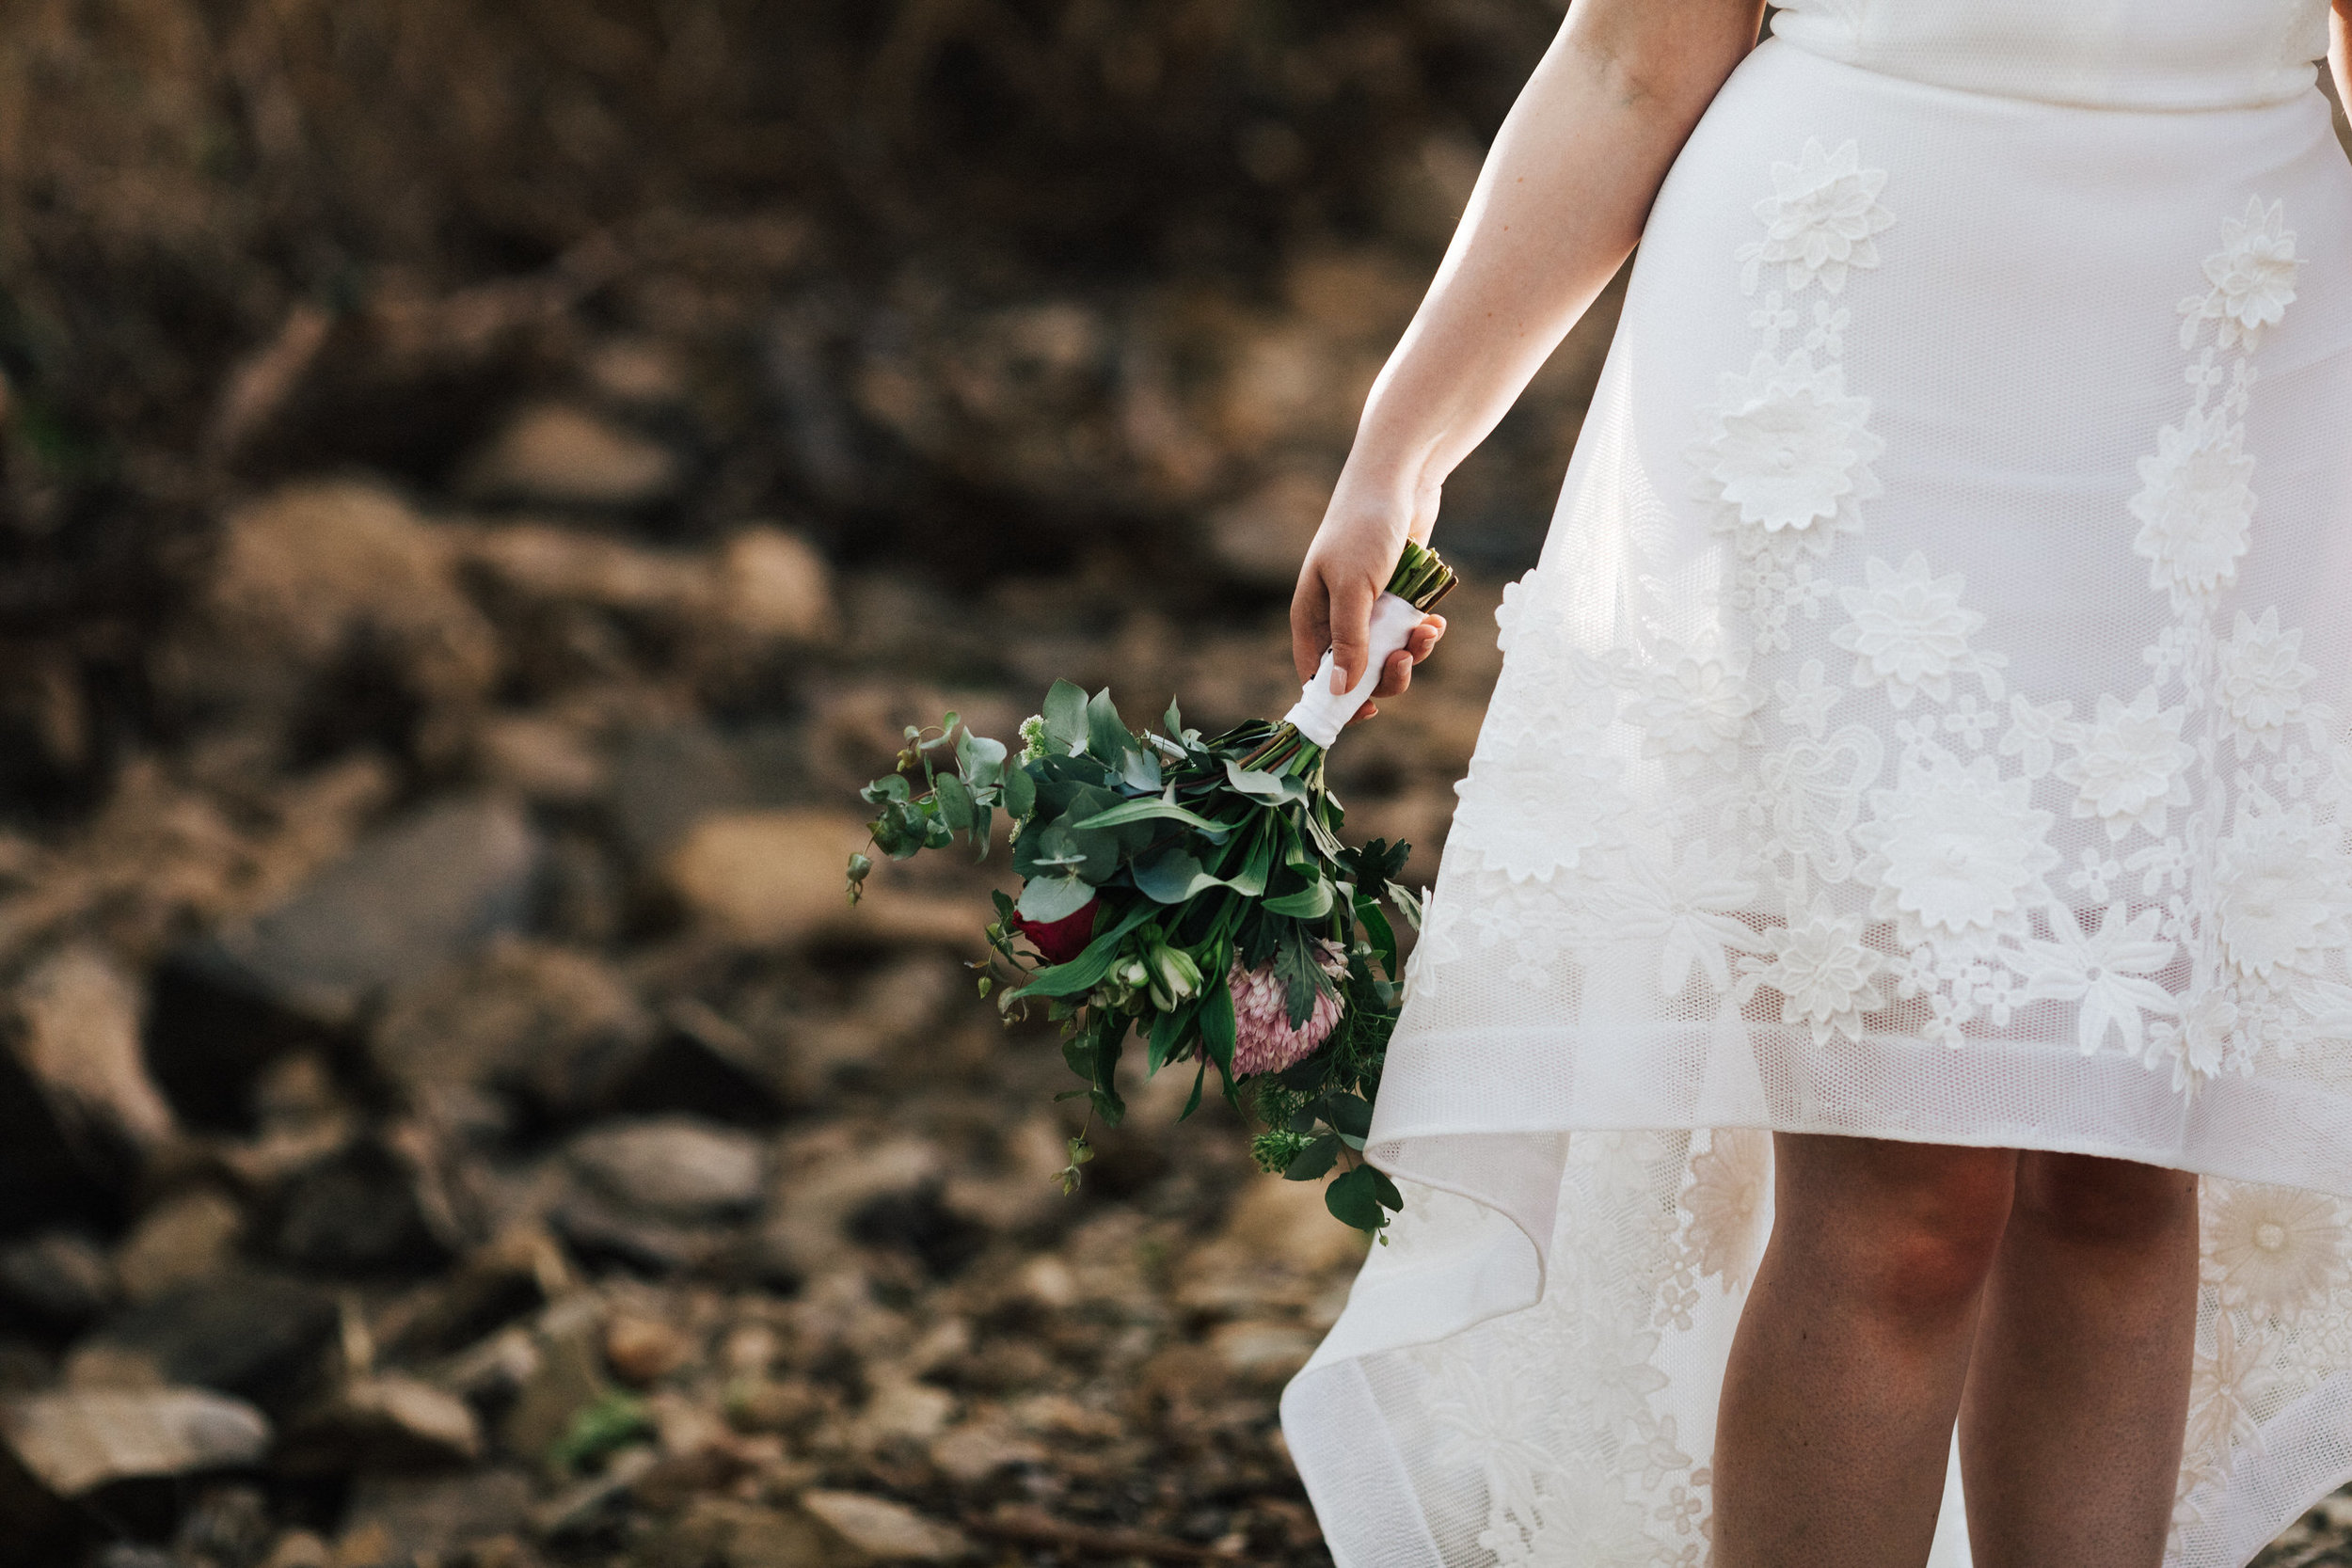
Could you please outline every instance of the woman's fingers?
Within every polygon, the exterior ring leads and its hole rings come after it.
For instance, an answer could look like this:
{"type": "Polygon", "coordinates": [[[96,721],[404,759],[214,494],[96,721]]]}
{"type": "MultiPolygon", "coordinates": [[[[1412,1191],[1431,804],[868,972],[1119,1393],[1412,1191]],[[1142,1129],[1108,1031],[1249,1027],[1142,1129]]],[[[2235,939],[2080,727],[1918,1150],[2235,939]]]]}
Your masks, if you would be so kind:
{"type": "Polygon", "coordinates": [[[1329,603],[1329,644],[1335,661],[1330,682],[1332,693],[1343,694],[1352,689],[1367,668],[1370,653],[1370,622],[1375,594],[1367,584],[1351,578],[1331,585],[1329,603]]]}
{"type": "Polygon", "coordinates": [[[1295,665],[1301,683],[1311,679],[1320,664],[1325,650],[1329,646],[1329,596],[1321,574],[1311,562],[1303,571],[1294,596],[1291,614],[1295,665]]]}

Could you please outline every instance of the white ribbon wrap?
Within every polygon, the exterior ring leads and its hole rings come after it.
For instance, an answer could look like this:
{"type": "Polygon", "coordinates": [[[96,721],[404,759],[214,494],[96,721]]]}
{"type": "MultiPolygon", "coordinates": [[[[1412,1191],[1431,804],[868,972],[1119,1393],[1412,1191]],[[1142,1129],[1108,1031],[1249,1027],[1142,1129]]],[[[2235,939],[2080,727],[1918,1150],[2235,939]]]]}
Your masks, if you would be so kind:
{"type": "Polygon", "coordinates": [[[1390,656],[1406,646],[1411,632],[1425,617],[1409,601],[1384,591],[1375,602],[1370,617],[1369,654],[1364,673],[1348,692],[1337,695],[1330,690],[1334,657],[1327,649],[1314,676],[1302,689],[1301,699],[1284,718],[1306,737],[1327,750],[1372,692],[1390,656]]]}

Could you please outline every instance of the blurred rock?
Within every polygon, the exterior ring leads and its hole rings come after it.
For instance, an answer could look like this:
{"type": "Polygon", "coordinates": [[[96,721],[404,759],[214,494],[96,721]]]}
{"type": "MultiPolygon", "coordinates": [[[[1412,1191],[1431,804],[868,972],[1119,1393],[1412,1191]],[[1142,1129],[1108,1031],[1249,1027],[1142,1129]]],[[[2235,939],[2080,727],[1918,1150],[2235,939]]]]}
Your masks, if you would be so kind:
{"type": "Polygon", "coordinates": [[[660,1009],[662,1026],[648,1051],[626,1072],[616,1076],[602,1100],[606,1108],[650,1112],[672,1111],[749,1127],[769,1127],[781,1118],[795,1081],[773,1047],[693,996],[675,997],[660,1009]]]}
{"type": "Polygon", "coordinates": [[[668,448],[586,409],[562,404],[542,404],[521,410],[469,465],[461,485],[469,493],[489,499],[618,509],[637,508],[663,499],[673,493],[682,474],[676,458],[668,448]]]}
{"type": "Polygon", "coordinates": [[[665,1322],[631,1314],[618,1314],[607,1324],[604,1349],[608,1364],[621,1380],[640,1387],[649,1386],[687,1363],[694,1350],[683,1335],[665,1322]]]}
{"type": "Polygon", "coordinates": [[[923,1192],[937,1192],[948,1164],[945,1150],[935,1142],[904,1134],[892,1135],[848,1125],[835,1125],[795,1138],[784,1147],[771,1200],[770,1228],[791,1253],[810,1265],[837,1252],[858,1215],[874,1213],[878,1201],[888,1209],[893,1199],[909,1211],[919,1207],[923,1192]]]}
{"type": "Polygon", "coordinates": [[[554,1239],[532,1226],[517,1226],[467,1254],[455,1269],[421,1285],[387,1306],[370,1323],[371,1333],[382,1350],[391,1355],[426,1356],[448,1354],[469,1345],[569,1289],[573,1282],[554,1239]]]}
{"type": "Polygon", "coordinates": [[[1292,1324],[1240,1322],[1223,1324],[1214,1331],[1209,1345],[1226,1369],[1244,1379],[1265,1385],[1284,1384],[1305,1365],[1322,1337],[1319,1333],[1292,1324]]]}
{"type": "Polygon", "coordinates": [[[338,1568],[333,1548],[326,1540],[310,1530],[294,1529],[280,1535],[259,1563],[258,1568],[338,1568]]]}
{"type": "Polygon", "coordinates": [[[181,1287],[115,1315],[77,1347],[65,1369],[68,1383],[121,1382],[143,1373],[151,1382],[207,1387],[248,1399],[267,1409],[283,1410],[317,1383],[339,1323],[334,1299],[313,1286],[274,1275],[230,1274],[181,1287]]]}
{"type": "Polygon", "coordinates": [[[207,1486],[183,1518],[173,1544],[183,1562],[190,1559],[237,1568],[259,1564],[271,1545],[272,1529],[267,1498],[258,1487],[239,1481],[207,1486]]]}
{"type": "Polygon", "coordinates": [[[326,1400],[290,1420],[279,1458],[280,1468],[294,1474],[339,1474],[346,1472],[444,1468],[469,1463],[482,1456],[483,1437],[473,1411],[462,1399],[416,1378],[395,1372],[353,1379],[326,1400]]]}
{"type": "Polygon", "coordinates": [[[878,1559],[930,1562],[953,1561],[971,1553],[975,1547],[960,1531],[929,1519],[903,1505],[877,1497],[855,1492],[818,1490],[804,1493],[800,1499],[803,1510],[828,1526],[857,1549],[878,1559]]]}
{"type": "Polygon", "coordinates": [[[743,807],[750,802],[750,784],[740,758],[723,737],[708,725],[691,724],[639,732],[625,741],[613,765],[612,806],[625,844],[642,863],[659,862],[705,817],[743,807]]]}
{"type": "Polygon", "coordinates": [[[622,404],[647,405],[674,404],[688,393],[689,371],[672,345],[652,337],[622,337],[596,345],[586,356],[583,367],[588,383],[601,395],[622,404]]]}
{"type": "Polygon", "coordinates": [[[719,934],[756,945],[792,945],[830,933],[882,942],[918,941],[977,948],[977,934],[987,916],[985,906],[898,889],[879,871],[859,904],[851,908],[845,894],[848,856],[868,847],[866,822],[847,812],[803,809],[735,813],[707,816],[697,823],[667,862],[667,880],[685,909],[719,934]]]}
{"type": "Polygon", "coordinates": [[[294,1040],[352,1025],[363,1003],[386,991],[425,981],[526,916],[537,853],[536,834],[515,803],[499,798],[456,798],[422,809],[381,830],[262,915],[176,954],[158,975],[148,1034],[148,1057],[168,1095],[189,1115],[210,1124],[234,1124],[245,1117],[247,1087],[262,1066],[294,1040]]]}
{"type": "Polygon", "coordinates": [[[138,1048],[139,999],[135,986],[114,962],[95,948],[68,946],[40,960],[20,981],[6,1017],[0,1017],[0,1235],[76,1218],[100,1222],[117,1217],[122,1196],[150,1154],[172,1133],[173,1117],[146,1071],[138,1048]]]}
{"type": "Polygon", "coordinates": [[[146,1070],[139,1044],[141,1002],[136,982],[112,958],[94,947],[72,944],[43,958],[15,986],[15,1053],[45,1091],[76,1137],[111,1141],[134,1150],[148,1150],[173,1132],[172,1114],[146,1070]]]}
{"type": "Polygon", "coordinates": [[[681,1117],[665,1117],[597,1128],[576,1137],[566,1150],[571,1163],[595,1187],[614,1199],[659,1217],[686,1221],[716,1219],[744,1213],[758,1203],[765,1184],[765,1156],[760,1141],[746,1134],[681,1117]]]}
{"type": "Polygon", "coordinates": [[[1046,1462],[1049,1450],[1035,1438],[1019,1431],[998,1412],[994,1411],[939,1433],[928,1446],[929,1458],[940,1470],[963,1485],[976,1486],[1003,1469],[1018,1465],[1038,1465],[1046,1462]]]}
{"type": "Polygon", "coordinates": [[[602,1339],[605,1307],[594,1295],[583,1294],[551,1304],[534,1325],[530,1341],[532,1357],[500,1427],[500,1440],[506,1452],[529,1463],[544,1463],[553,1446],[569,1429],[575,1416],[611,1389],[603,1372],[602,1339]]]}
{"type": "Polygon", "coordinates": [[[800,1512],[733,1499],[705,1497],[696,1498],[675,1518],[656,1531],[644,1548],[643,1568],[861,1568],[869,1560],[833,1530],[800,1512]]]}
{"type": "Polygon", "coordinates": [[[365,482],[302,482],[232,509],[222,522],[221,545],[207,591],[210,644],[183,654],[196,663],[181,679],[195,686],[189,696],[230,694],[294,713],[306,702],[335,699],[318,684],[356,658],[379,660],[389,679],[413,701],[469,706],[486,691],[498,664],[497,636],[454,581],[452,539],[388,489],[365,482]]]}
{"type": "Polygon", "coordinates": [[[952,1420],[959,1403],[954,1394],[906,1376],[891,1376],[879,1381],[871,1390],[856,1423],[859,1440],[872,1445],[898,1439],[925,1443],[942,1433],[952,1420]]]}
{"type": "Polygon", "coordinates": [[[148,1302],[171,1290],[220,1274],[233,1263],[245,1223],[244,1212],[232,1199],[214,1187],[199,1187],[172,1196],[145,1214],[119,1249],[115,1267],[123,1295],[134,1304],[148,1302]]]}
{"type": "Polygon", "coordinates": [[[604,760],[574,725],[544,715],[514,712],[485,720],[474,738],[476,765],[486,781],[539,801],[566,805],[587,801],[604,789],[608,770],[604,760]]]}
{"type": "Polygon", "coordinates": [[[447,1259],[449,1238],[431,1217],[419,1168],[382,1141],[364,1140],[291,1176],[277,1196],[272,1242],[278,1256],[304,1268],[335,1275],[364,1275],[423,1270],[447,1259]]]}
{"type": "Polygon", "coordinates": [[[268,1449],[272,1431],[266,1418],[249,1404],[202,1388],[167,1387],[141,1390],[76,1390],[0,1400],[0,1435],[27,1470],[59,1497],[77,1497],[112,1481],[137,1477],[171,1477],[257,1465],[268,1449]]]}
{"type": "Polygon", "coordinates": [[[530,1476],[516,1469],[500,1467],[459,1476],[370,1475],[355,1486],[334,1558],[335,1568],[409,1568],[420,1562],[461,1563],[475,1545],[525,1530],[534,1497],[530,1476]]]}
{"type": "Polygon", "coordinates": [[[610,1103],[615,1088],[639,1069],[659,1041],[659,1023],[622,977],[595,955],[569,948],[506,939],[471,964],[400,993],[370,1033],[371,1056],[380,1071],[413,1096],[427,1097],[438,1085],[468,1085],[516,1092],[540,1116],[565,1121],[610,1103]]]}
{"type": "Polygon", "coordinates": [[[600,1472],[567,1488],[533,1508],[532,1527],[538,1535],[556,1543],[592,1535],[611,1528],[632,1497],[636,1485],[660,1465],[660,1457],[650,1446],[640,1445],[626,1448],[610,1457],[600,1472]]]}
{"type": "Polygon", "coordinates": [[[743,1249],[727,1226],[691,1225],[666,1220],[613,1200],[592,1189],[567,1191],[548,1212],[547,1223],[574,1257],[592,1274],[614,1268],[648,1277],[723,1272],[743,1278],[745,1272],[732,1261],[743,1249]]]}
{"type": "Polygon", "coordinates": [[[755,641],[810,642],[828,635],[834,624],[830,568],[813,545],[803,535],[771,525],[754,525],[734,535],[724,546],[720,571],[720,608],[731,628],[755,641]]]}
{"type": "Polygon", "coordinates": [[[119,1284],[105,1254],[87,1237],[78,1232],[53,1230],[0,1247],[0,1305],[54,1330],[71,1331],[85,1327],[113,1305],[119,1284]]]}

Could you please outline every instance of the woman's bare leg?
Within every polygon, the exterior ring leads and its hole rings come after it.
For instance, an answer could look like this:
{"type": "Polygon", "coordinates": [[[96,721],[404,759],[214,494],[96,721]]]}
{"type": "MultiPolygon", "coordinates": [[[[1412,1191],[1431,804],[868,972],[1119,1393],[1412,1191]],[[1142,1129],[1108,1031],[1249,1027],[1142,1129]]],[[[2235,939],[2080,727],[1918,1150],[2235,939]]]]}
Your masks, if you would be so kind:
{"type": "Polygon", "coordinates": [[[2158,1167],[2078,1155],[2026,1151],[2020,1159],[2014,1205],[1988,1285],[1963,1405],[1961,1447],[1972,1550],[1978,1568],[2155,1568],[2161,1560],[2173,1505],[2194,1351],[2199,1247],[2195,1176],[2158,1167]]]}
{"type": "Polygon", "coordinates": [[[1714,1561],[1718,1568],[1905,1568],[1924,1562],[1931,1542],[1983,1290],[2009,1220],[2018,1153],[1820,1135],[1776,1134],[1775,1226],[1734,1339],[1722,1400],[1715,1453],[1714,1561]]]}

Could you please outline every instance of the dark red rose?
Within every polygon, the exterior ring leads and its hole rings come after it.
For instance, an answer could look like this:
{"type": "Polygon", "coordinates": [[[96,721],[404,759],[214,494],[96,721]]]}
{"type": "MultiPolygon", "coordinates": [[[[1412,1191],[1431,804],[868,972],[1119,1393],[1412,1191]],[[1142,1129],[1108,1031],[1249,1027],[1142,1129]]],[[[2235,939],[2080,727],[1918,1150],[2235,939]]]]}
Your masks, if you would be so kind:
{"type": "Polygon", "coordinates": [[[1013,927],[1027,939],[1050,964],[1067,963],[1080,955],[1089,942],[1096,914],[1100,907],[1099,898],[1089,898],[1088,902],[1070,914],[1056,921],[1042,923],[1030,921],[1015,913],[1013,927]]]}

